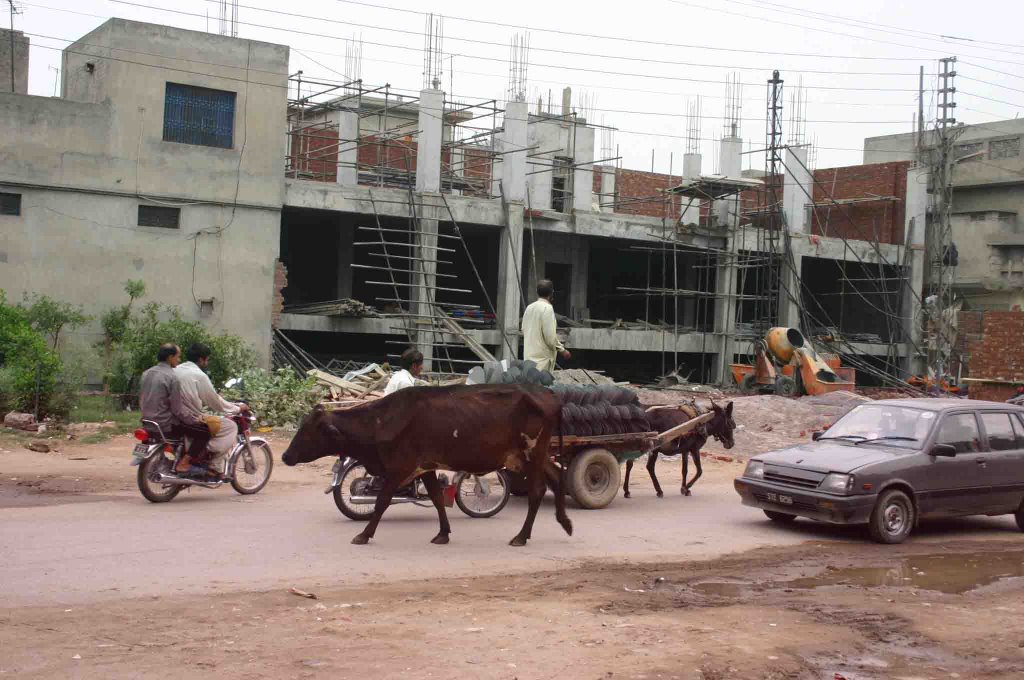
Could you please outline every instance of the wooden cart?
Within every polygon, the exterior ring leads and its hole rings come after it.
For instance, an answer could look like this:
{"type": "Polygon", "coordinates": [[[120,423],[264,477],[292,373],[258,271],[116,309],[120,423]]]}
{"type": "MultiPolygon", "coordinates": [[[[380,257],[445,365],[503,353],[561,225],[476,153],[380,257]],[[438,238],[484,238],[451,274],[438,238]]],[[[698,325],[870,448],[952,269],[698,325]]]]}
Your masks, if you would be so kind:
{"type": "Polygon", "coordinates": [[[551,454],[565,469],[566,492],[582,507],[588,509],[600,509],[608,506],[615,499],[621,485],[621,464],[629,460],[636,459],[685,434],[713,418],[713,413],[707,413],[661,433],[647,432],[594,436],[563,436],[561,450],[559,446],[559,437],[553,436],[551,440],[551,454]]]}

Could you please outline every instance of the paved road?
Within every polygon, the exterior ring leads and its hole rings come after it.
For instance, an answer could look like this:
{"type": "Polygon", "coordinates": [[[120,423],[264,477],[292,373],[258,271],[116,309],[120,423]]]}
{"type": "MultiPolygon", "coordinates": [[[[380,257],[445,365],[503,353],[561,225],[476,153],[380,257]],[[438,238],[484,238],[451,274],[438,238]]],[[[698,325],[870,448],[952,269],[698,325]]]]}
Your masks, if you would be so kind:
{"type": "MultiPolygon", "coordinates": [[[[240,497],[227,490],[184,493],[168,505],[153,505],[132,494],[98,496],[85,502],[0,509],[0,600],[8,606],[74,604],[107,599],[295,586],[312,591],[321,586],[487,573],[555,569],[594,559],[625,560],[698,559],[770,545],[787,545],[808,541],[863,540],[860,532],[800,522],[793,528],[771,525],[758,511],[740,506],[728,480],[736,470],[731,466],[706,476],[694,497],[654,498],[646,478],[641,478],[630,501],[619,497],[610,508],[598,512],[569,508],[576,530],[569,538],[554,521],[550,497],[538,516],[532,541],[526,548],[510,548],[506,542],[518,531],[525,513],[525,499],[514,498],[502,513],[488,520],[471,519],[452,509],[452,542],[444,547],[428,543],[438,528],[433,508],[391,507],[372,544],[358,547],[348,543],[361,526],[342,517],[319,485],[271,485],[258,496],[240,497]]],[[[1003,538],[1016,530],[1011,518],[980,518],[927,528],[916,540],[940,543],[951,538],[1003,538]]],[[[867,543],[866,549],[884,549],[867,543]]]]}

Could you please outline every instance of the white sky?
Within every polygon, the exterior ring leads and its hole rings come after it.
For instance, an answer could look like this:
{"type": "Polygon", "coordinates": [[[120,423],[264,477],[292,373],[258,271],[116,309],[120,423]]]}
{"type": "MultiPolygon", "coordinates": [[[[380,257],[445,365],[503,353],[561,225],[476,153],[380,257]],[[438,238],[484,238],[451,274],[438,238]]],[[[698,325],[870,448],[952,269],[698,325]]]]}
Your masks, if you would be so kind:
{"type": "MultiPolygon", "coordinates": [[[[469,22],[466,18],[530,27],[529,89],[532,102],[551,91],[557,104],[564,84],[595,99],[594,121],[614,126],[624,167],[650,170],[652,149],[659,172],[680,171],[685,145],[687,104],[696,95],[702,96],[704,173],[713,171],[713,139],[721,134],[726,76],[737,72],[744,83],[741,135],[755,149],[765,145],[765,82],[777,68],[786,82],[784,116],[788,123],[793,86],[802,81],[808,102],[806,132],[819,146],[817,167],[860,164],[864,137],[910,131],[917,108],[918,68],[925,65],[925,118],[933,117],[936,58],[957,55],[958,121],[981,123],[1017,117],[1024,106],[1024,2],[963,2],[948,0],[830,2],[799,0],[642,0],[600,4],[539,1],[454,3],[437,0],[364,0],[370,4],[410,10],[402,12],[337,0],[241,0],[239,36],[292,46],[290,71],[334,81],[342,79],[346,39],[356,35],[364,40],[362,78],[367,85],[389,84],[410,95],[422,87],[424,11],[444,14],[444,86],[465,101],[503,99],[508,77],[508,43],[516,28],[469,22]],[[593,37],[611,36],[666,44],[654,45],[593,37]],[[802,53],[812,56],[786,56],[756,51],[802,53]],[[587,36],[556,34],[539,29],[591,34],[587,36]],[[943,33],[974,41],[942,40],[943,33]],[[319,17],[315,19],[282,15],[276,11],[319,17]],[[895,75],[857,75],[857,71],[895,75]]],[[[15,17],[15,28],[32,35],[29,93],[52,96],[60,60],[59,47],[91,30],[112,16],[201,30],[218,31],[217,0],[131,0],[147,8],[106,0],[15,0],[23,12],[15,17]]],[[[763,167],[763,155],[747,155],[743,167],[763,167]]]]}

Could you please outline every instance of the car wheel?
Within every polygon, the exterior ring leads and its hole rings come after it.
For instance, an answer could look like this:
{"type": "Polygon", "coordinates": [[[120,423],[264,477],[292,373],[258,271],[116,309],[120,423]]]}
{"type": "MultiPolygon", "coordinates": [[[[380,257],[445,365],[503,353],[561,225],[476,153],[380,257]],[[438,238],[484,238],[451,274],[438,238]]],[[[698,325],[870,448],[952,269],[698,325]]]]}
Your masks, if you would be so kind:
{"type": "Polygon", "coordinates": [[[1021,531],[1024,531],[1024,502],[1015,514],[1015,518],[1018,526],[1021,531]]]}
{"type": "Polygon", "coordinates": [[[879,543],[894,544],[903,542],[910,533],[914,525],[915,511],[911,498],[904,492],[896,489],[892,489],[881,494],[876,503],[871,515],[869,525],[869,532],[872,538],[879,543]]]}
{"type": "Polygon", "coordinates": [[[775,522],[786,524],[794,522],[796,519],[796,515],[769,510],[764,510],[764,514],[771,520],[775,522]]]}

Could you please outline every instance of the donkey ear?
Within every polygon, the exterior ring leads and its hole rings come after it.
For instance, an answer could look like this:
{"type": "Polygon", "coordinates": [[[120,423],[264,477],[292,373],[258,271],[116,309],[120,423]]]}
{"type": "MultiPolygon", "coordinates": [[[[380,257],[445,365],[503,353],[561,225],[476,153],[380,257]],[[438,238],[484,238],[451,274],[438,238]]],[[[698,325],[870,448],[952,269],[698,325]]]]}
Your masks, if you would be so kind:
{"type": "Polygon", "coordinates": [[[731,416],[733,411],[733,402],[729,402],[726,407],[725,411],[727,415],[731,416]]]}

